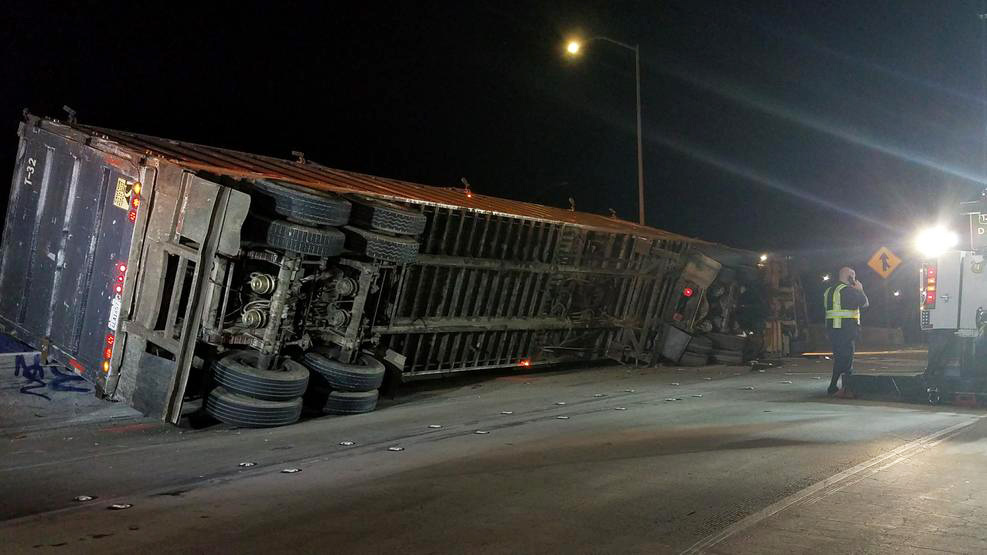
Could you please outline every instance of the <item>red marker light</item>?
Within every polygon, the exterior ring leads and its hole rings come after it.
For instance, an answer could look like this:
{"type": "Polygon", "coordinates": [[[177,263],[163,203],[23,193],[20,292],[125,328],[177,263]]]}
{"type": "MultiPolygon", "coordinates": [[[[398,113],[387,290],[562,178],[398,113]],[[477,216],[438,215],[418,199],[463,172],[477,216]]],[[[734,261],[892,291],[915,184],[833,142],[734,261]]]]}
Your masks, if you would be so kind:
{"type": "Polygon", "coordinates": [[[106,337],[106,341],[107,345],[111,346],[114,344],[115,340],[115,336],[112,334],[108,334],[106,337]]]}
{"type": "Polygon", "coordinates": [[[122,293],[123,288],[122,285],[117,285],[114,289],[116,293],[122,293]]]}
{"type": "Polygon", "coordinates": [[[527,367],[531,366],[531,364],[530,360],[526,359],[521,359],[523,360],[519,361],[519,365],[523,367],[527,367]]]}
{"type": "Polygon", "coordinates": [[[690,287],[686,287],[683,291],[683,296],[688,297],[692,297],[694,294],[694,290],[690,287]]]}
{"type": "Polygon", "coordinates": [[[132,211],[128,214],[128,218],[131,223],[135,223],[137,215],[136,211],[132,211]]]}
{"type": "Polygon", "coordinates": [[[104,352],[104,358],[106,358],[108,359],[112,357],[112,348],[108,347],[107,347],[104,352]]]}
{"type": "Polygon", "coordinates": [[[117,268],[120,273],[125,273],[127,269],[127,267],[126,265],[121,263],[121,264],[118,265],[118,268],[117,268]]]}
{"type": "Polygon", "coordinates": [[[135,209],[139,207],[140,205],[140,200],[139,198],[135,196],[132,201],[132,205],[135,209]]]}
{"type": "Polygon", "coordinates": [[[122,283],[124,280],[125,279],[123,275],[119,275],[117,278],[117,281],[122,283]]]}

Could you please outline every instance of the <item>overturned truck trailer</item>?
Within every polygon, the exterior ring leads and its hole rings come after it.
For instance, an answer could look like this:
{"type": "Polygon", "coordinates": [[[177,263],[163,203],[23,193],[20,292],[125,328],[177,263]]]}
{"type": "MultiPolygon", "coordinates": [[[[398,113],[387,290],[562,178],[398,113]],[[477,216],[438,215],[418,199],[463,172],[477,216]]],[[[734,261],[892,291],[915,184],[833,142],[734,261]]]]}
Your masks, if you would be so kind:
{"type": "Polygon", "coordinates": [[[332,169],[303,159],[292,161],[29,116],[19,129],[20,140],[5,225],[0,270],[0,328],[40,350],[48,361],[64,365],[93,382],[102,394],[123,400],[147,414],[177,423],[185,400],[204,395],[206,411],[221,421],[244,426],[282,425],[298,419],[306,392],[331,414],[372,411],[386,373],[407,380],[485,369],[533,367],[574,360],[631,359],[653,362],[662,323],[678,310],[673,289],[681,287],[686,256],[706,243],[612,218],[484,196],[463,188],[437,188],[332,169]]]}

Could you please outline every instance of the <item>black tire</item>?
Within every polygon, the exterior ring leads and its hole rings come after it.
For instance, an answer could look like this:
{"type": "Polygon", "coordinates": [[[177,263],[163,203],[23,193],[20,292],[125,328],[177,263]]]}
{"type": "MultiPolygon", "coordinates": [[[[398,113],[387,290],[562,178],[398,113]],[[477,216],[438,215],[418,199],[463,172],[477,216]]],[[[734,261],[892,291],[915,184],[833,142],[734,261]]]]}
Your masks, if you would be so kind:
{"type": "Polygon", "coordinates": [[[270,223],[267,234],[267,243],[274,247],[306,255],[326,257],[338,256],[342,252],[345,239],[344,234],[337,229],[331,228],[321,229],[294,223],[283,220],[275,220],[270,223]]]}
{"type": "Polygon", "coordinates": [[[412,263],[416,260],[419,248],[418,241],[409,237],[391,236],[381,233],[362,229],[351,226],[343,227],[346,237],[346,247],[351,250],[362,253],[371,258],[402,264],[412,263]]]}
{"type": "Polygon", "coordinates": [[[384,364],[372,356],[365,354],[360,354],[355,364],[348,364],[335,360],[317,352],[309,352],[304,355],[303,362],[308,368],[324,377],[333,390],[357,392],[376,390],[382,385],[385,374],[384,364]]]}
{"type": "Polygon", "coordinates": [[[712,341],[706,337],[693,337],[690,341],[686,348],[687,351],[698,354],[706,355],[710,354],[713,348],[712,341]]]}
{"type": "Polygon", "coordinates": [[[284,362],[284,370],[280,371],[264,370],[257,368],[259,352],[243,350],[230,353],[215,361],[212,366],[214,382],[232,393],[243,394],[260,400],[281,401],[292,400],[304,394],[309,380],[309,371],[301,364],[289,360],[284,362]]]}
{"type": "Polygon", "coordinates": [[[712,357],[715,362],[728,365],[743,365],[743,354],[741,351],[725,350],[716,350],[714,349],[712,353],[712,357]]]}
{"type": "Polygon", "coordinates": [[[366,413],[373,411],[376,407],[379,395],[377,390],[362,392],[352,392],[334,391],[330,393],[322,412],[328,414],[342,415],[366,413]]]}
{"type": "Polygon", "coordinates": [[[347,224],[350,218],[352,205],[349,201],[331,193],[318,192],[287,183],[264,180],[259,180],[254,182],[256,188],[260,194],[271,199],[275,213],[297,222],[314,225],[342,226],[347,224]]]}
{"type": "Polygon", "coordinates": [[[302,407],[302,401],[301,397],[288,401],[271,401],[261,400],[231,392],[222,387],[217,387],[211,391],[206,401],[206,412],[214,418],[226,424],[242,427],[271,427],[287,425],[295,422],[300,418],[302,407]]]}
{"type": "Polygon", "coordinates": [[[414,211],[397,204],[377,199],[368,199],[362,198],[353,200],[351,221],[354,225],[368,229],[403,235],[412,235],[416,236],[422,233],[426,225],[427,218],[423,213],[414,211]]]}
{"type": "Polygon", "coordinates": [[[691,353],[687,351],[682,356],[679,361],[679,365],[690,367],[699,367],[708,365],[709,360],[707,355],[701,354],[691,353]]]}
{"type": "Polygon", "coordinates": [[[742,351],[746,345],[747,339],[746,337],[732,335],[720,333],[710,333],[705,336],[712,340],[713,347],[717,350],[725,350],[742,351]]]}

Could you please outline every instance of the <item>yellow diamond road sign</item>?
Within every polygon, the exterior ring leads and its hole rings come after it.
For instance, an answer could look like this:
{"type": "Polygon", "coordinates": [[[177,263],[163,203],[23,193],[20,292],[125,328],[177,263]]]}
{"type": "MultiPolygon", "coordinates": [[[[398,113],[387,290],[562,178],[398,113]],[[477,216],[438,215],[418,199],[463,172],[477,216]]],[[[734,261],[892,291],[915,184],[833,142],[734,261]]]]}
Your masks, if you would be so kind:
{"type": "Polygon", "coordinates": [[[883,278],[886,280],[903,261],[889,249],[883,246],[877,250],[869,260],[867,265],[883,278]]]}

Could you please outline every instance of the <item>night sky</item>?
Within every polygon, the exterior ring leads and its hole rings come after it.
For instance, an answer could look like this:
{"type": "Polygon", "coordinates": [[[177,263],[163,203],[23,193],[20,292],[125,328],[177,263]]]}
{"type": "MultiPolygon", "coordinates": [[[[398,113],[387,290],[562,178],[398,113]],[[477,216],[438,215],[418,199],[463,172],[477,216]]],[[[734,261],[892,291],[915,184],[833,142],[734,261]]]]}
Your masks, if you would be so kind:
{"type": "Polygon", "coordinates": [[[564,39],[573,34],[608,36],[641,46],[647,219],[650,225],[739,247],[813,257],[826,261],[859,260],[880,244],[897,245],[920,223],[950,212],[956,200],[977,194],[984,165],[985,110],[982,2],[754,2],[689,0],[661,2],[542,3],[448,2],[350,7],[326,3],[253,7],[241,2],[185,10],[170,3],[143,10],[104,3],[6,3],[0,9],[0,168],[9,175],[15,154],[15,132],[21,109],[61,118],[63,103],[76,109],[81,122],[286,157],[295,149],[325,165],[442,186],[457,186],[464,175],[480,193],[561,206],[574,196],[578,209],[636,219],[633,55],[606,43],[592,43],[576,62],[563,56],[564,39]]]}

